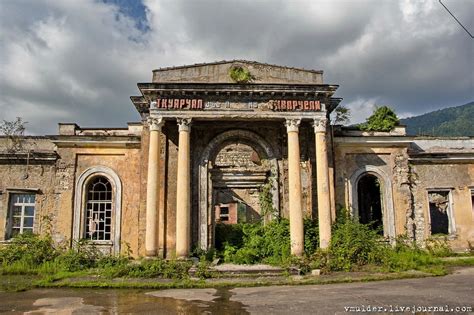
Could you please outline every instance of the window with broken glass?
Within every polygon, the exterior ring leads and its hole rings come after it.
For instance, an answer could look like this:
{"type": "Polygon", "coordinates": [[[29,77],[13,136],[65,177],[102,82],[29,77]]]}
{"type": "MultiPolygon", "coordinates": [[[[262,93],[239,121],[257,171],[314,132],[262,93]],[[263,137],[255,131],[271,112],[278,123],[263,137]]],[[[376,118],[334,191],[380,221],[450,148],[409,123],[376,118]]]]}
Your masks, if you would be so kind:
{"type": "Polygon", "coordinates": [[[109,180],[105,177],[99,176],[91,180],[87,187],[86,214],[86,223],[85,236],[87,239],[99,241],[106,241],[111,240],[112,226],[112,187],[109,180]]]}
{"type": "Polygon", "coordinates": [[[35,194],[21,193],[11,193],[10,196],[10,201],[8,218],[7,225],[7,232],[6,239],[12,238],[19,234],[26,233],[33,233],[34,222],[35,214],[35,194]]]}
{"type": "Polygon", "coordinates": [[[452,226],[452,217],[450,201],[450,191],[428,191],[429,208],[431,228],[431,235],[442,234],[446,235],[450,234],[454,232],[452,226]]]}

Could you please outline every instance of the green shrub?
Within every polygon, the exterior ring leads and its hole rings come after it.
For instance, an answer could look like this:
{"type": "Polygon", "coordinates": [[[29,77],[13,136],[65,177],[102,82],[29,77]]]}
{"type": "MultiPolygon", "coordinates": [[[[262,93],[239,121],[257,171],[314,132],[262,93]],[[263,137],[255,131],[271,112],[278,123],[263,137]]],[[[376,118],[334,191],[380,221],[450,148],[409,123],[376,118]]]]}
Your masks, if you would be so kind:
{"type": "Polygon", "coordinates": [[[373,114],[368,118],[365,123],[359,125],[359,130],[372,131],[390,131],[394,129],[399,123],[399,119],[395,113],[390,107],[386,106],[376,107],[373,114]]]}
{"type": "Polygon", "coordinates": [[[221,224],[216,224],[215,229],[215,246],[216,250],[220,251],[224,250],[226,246],[229,246],[239,248],[242,246],[244,234],[243,227],[248,224],[243,223],[241,224],[225,224],[219,223],[221,224]]]}
{"type": "Polygon", "coordinates": [[[385,251],[383,258],[383,265],[387,271],[424,270],[441,262],[435,257],[428,251],[420,248],[413,242],[408,242],[401,240],[397,240],[397,244],[395,247],[385,251]]]}
{"type": "Polygon", "coordinates": [[[380,263],[383,253],[385,250],[384,245],[380,241],[380,237],[376,230],[372,230],[368,225],[363,224],[347,219],[334,225],[331,242],[329,249],[330,253],[330,268],[333,270],[343,270],[347,271],[353,269],[353,267],[373,263],[380,263]]]}
{"type": "Polygon", "coordinates": [[[306,255],[312,255],[319,247],[319,232],[318,221],[317,219],[305,218],[304,221],[304,248],[306,255]]]}
{"type": "Polygon", "coordinates": [[[63,267],[63,270],[71,272],[89,269],[97,266],[97,261],[104,255],[92,244],[86,240],[81,240],[74,243],[72,247],[64,252],[57,258],[63,267]]]}
{"type": "MultiPolygon", "coordinates": [[[[272,220],[266,224],[261,223],[228,225],[220,224],[216,225],[216,249],[225,262],[229,262],[241,264],[268,263],[274,265],[285,264],[287,260],[291,257],[290,243],[289,220],[282,218],[272,220]]],[[[319,232],[318,231],[317,220],[305,219],[304,224],[305,230],[304,241],[305,252],[309,255],[315,252],[318,247],[319,232]]]]}
{"type": "Polygon", "coordinates": [[[251,264],[261,262],[273,264],[278,264],[291,255],[290,254],[289,221],[286,219],[275,219],[265,225],[261,223],[249,224],[240,224],[237,228],[240,235],[236,241],[231,237],[227,238],[223,236],[228,241],[224,242],[224,247],[221,252],[225,262],[231,262],[239,264],[251,264]]]}
{"type": "Polygon", "coordinates": [[[444,237],[438,238],[429,238],[426,242],[426,248],[430,254],[436,257],[445,257],[452,256],[453,252],[448,243],[447,238],[445,235],[444,237]]]}
{"type": "Polygon", "coordinates": [[[204,250],[199,247],[194,247],[191,252],[191,257],[195,257],[199,258],[200,261],[212,261],[217,257],[217,253],[215,248],[212,248],[208,250],[204,250]]]}
{"type": "Polygon", "coordinates": [[[210,263],[207,261],[205,260],[201,260],[197,265],[197,267],[195,275],[201,279],[205,279],[210,278],[214,276],[214,272],[210,269],[210,263]]]}
{"type": "Polygon", "coordinates": [[[40,236],[33,234],[19,234],[8,244],[2,245],[0,248],[0,258],[1,272],[4,273],[22,273],[21,274],[34,273],[39,266],[44,263],[55,259],[60,253],[53,245],[53,241],[49,235],[44,236],[40,236]]]}

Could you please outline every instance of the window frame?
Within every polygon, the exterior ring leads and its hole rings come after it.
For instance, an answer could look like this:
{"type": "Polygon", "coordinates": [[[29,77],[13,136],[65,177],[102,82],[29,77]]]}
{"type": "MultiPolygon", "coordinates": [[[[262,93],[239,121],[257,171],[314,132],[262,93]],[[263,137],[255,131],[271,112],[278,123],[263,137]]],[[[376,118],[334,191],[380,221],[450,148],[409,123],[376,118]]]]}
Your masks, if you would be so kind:
{"type": "Polygon", "coordinates": [[[4,240],[8,242],[9,241],[14,238],[13,233],[13,212],[14,202],[13,198],[17,195],[32,195],[34,199],[34,203],[21,203],[20,228],[20,232],[17,234],[23,234],[25,213],[25,207],[29,205],[29,206],[33,206],[33,215],[27,216],[33,218],[33,221],[31,227],[31,233],[35,233],[36,229],[35,225],[36,221],[37,211],[37,196],[39,193],[39,189],[33,189],[7,188],[6,201],[7,206],[6,208],[5,227],[4,240]]]}
{"type": "Polygon", "coordinates": [[[448,202],[448,206],[446,212],[448,220],[448,234],[440,234],[440,236],[447,237],[451,239],[456,237],[456,227],[454,215],[453,202],[453,198],[452,194],[453,188],[427,188],[426,191],[427,209],[427,213],[429,228],[429,235],[435,237],[438,235],[436,234],[433,235],[431,229],[432,223],[430,207],[429,194],[432,193],[443,192],[447,192],[448,202]]]}
{"type": "MultiPolygon", "coordinates": [[[[109,243],[112,241],[114,233],[114,221],[115,217],[114,200],[114,191],[113,186],[109,178],[100,174],[92,176],[86,181],[84,193],[85,197],[84,208],[84,225],[82,235],[83,238],[91,242],[104,243],[109,243]],[[90,211],[92,215],[97,214],[100,218],[100,211],[104,212],[104,219],[107,220],[107,212],[110,211],[109,224],[108,224],[110,230],[106,233],[106,223],[104,223],[104,232],[103,230],[104,238],[94,239],[89,234],[88,230],[90,222],[89,211],[90,211]],[[89,196],[91,192],[91,185],[94,185],[94,183],[98,178],[102,178],[106,180],[110,189],[110,199],[104,200],[91,200],[89,196]],[[104,205],[103,210],[94,210],[94,205],[104,205]],[[107,209],[107,204],[110,204],[110,209],[107,209]],[[108,238],[105,238],[105,234],[108,234],[108,238]],[[92,204],[92,209],[88,208],[92,204]]],[[[99,229],[93,233],[99,233],[102,231],[99,229]]]]}
{"type": "Polygon", "coordinates": [[[112,201],[112,209],[114,216],[112,219],[112,228],[111,239],[103,241],[99,240],[91,240],[90,242],[98,246],[99,249],[105,253],[116,254],[120,253],[121,241],[121,226],[122,204],[122,183],[120,178],[114,170],[105,166],[94,166],[85,170],[78,176],[75,184],[74,199],[73,222],[73,226],[72,237],[73,241],[77,242],[83,239],[87,238],[85,234],[86,226],[86,213],[87,191],[87,187],[91,180],[98,176],[103,176],[109,181],[112,187],[112,192],[113,196],[112,201]]]}

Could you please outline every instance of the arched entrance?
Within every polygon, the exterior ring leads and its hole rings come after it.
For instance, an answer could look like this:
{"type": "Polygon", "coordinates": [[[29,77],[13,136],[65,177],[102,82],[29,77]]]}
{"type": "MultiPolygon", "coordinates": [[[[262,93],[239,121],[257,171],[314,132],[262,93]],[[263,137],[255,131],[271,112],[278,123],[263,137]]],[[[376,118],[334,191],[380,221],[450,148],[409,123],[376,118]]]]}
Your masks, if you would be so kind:
{"type": "Polygon", "coordinates": [[[349,195],[349,207],[351,210],[351,215],[355,218],[359,219],[359,222],[366,224],[371,223],[374,229],[379,228],[384,237],[389,238],[392,242],[396,237],[395,228],[395,221],[392,197],[392,188],[390,179],[383,170],[375,166],[368,165],[361,168],[354,172],[350,178],[348,191],[349,195]]]}
{"type": "Polygon", "coordinates": [[[199,246],[203,249],[208,249],[214,245],[214,229],[216,222],[231,223],[254,221],[260,219],[262,215],[258,201],[260,188],[268,182],[271,187],[272,200],[274,209],[279,210],[278,173],[278,166],[274,152],[268,143],[256,133],[246,130],[231,130],[220,134],[211,141],[203,152],[199,165],[199,246]]]}
{"type": "Polygon", "coordinates": [[[380,183],[377,177],[371,174],[364,174],[359,180],[357,184],[359,217],[359,222],[365,224],[370,224],[371,228],[379,230],[382,235],[383,233],[382,196],[380,183]]]}

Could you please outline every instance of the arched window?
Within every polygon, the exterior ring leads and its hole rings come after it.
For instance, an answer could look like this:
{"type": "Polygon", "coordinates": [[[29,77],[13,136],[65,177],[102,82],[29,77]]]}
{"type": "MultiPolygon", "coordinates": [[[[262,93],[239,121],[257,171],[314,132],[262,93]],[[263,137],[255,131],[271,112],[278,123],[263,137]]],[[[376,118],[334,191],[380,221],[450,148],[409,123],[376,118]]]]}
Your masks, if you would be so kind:
{"type": "Polygon", "coordinates": [[[106,241],[111,240],[112,226],[112,215],[113,217],[112,208],[112,188],[111,184],[107,178],[103,176],[96,176],[87,184],[87,199],[85,204],[86,208],[85,223],[85,238],[92,240],[99,240],[106,241]]]}
{"type": "Polygon", "coordinates": [[[119,176],[110,168],[103,166],[94,166],[83,172],[77,179],[74,200],[74,209],[73,240],[78,241],[82,239],[87,239],[94,243],[103,252],[108,252],[114,254],[120,253],[121,234],[122,190],[122,185],[119,176]]]}

